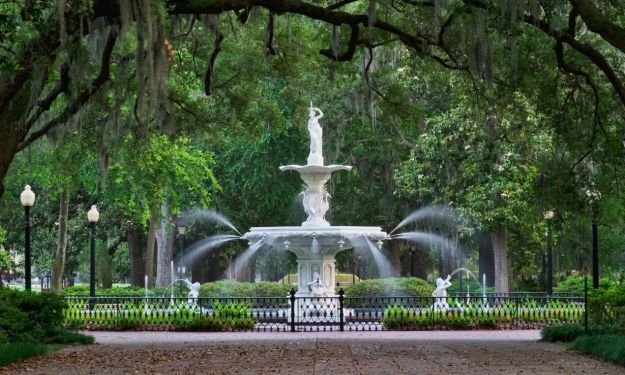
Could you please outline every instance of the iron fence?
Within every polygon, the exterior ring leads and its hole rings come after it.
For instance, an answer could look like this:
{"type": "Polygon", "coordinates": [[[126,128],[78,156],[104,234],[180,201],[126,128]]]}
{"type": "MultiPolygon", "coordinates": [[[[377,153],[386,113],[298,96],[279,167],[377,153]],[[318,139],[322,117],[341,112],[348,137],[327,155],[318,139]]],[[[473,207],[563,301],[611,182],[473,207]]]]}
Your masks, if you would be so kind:
{"type": "Polygon", "coordinates": [[[570,323],[584,323],[585,311],[584,298],[571,296],[544,296],[476,295],[450,296],[446,298],[422,297],[347,297],[340,289],[338,297],[296,297],[294,291],[283,298],[207,298],[153,297],[66,297],[67,306],[64,311],[65,323],[68,327],[83,329],[128,330],[238,331],[243,330],[270,331],[343,331],[449,329],[497,328],[502,329],[521,329],[540,328],[546,325],[570,323]]]}

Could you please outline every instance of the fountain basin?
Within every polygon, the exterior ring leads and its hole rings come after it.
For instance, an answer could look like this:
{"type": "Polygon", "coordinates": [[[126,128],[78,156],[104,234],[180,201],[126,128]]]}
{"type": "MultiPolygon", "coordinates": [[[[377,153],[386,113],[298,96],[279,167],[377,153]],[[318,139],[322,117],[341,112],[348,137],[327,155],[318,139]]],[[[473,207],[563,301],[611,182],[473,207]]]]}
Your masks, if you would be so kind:
{"type": "Polygon", "coordinates": [[[318,255],[325,256],[334,256],[340,251],[353,248],[355,246],[363,245],[357,241],[362,241],[366,238],[374,242],[386,240],[388,236],[380,227],[366,226],[322,226],[318,227],[288,226],[282,227],[252,227],[249,232],[245,233],[242,238],[255,242],[264,238],[265,244],[280,250],[287,250],[293,252],[299,257],[306,257],[310,255],[313,250],[313,239],[318,240],[318,255]]]}
{"type": "Polygon", "coordinates": [[[380,247],[382,243],[389,236],[380,227],[358,226],[322,226],[316,227],[286,226],[284,227],[252,227],[249,232],[245,233],[242,238],[254,243],[263,240],[263,245],[293,252],[297,256],[298,270],[298,286],[297,297],[313,297],[313,291],[310,285],[314,282],[315,275],[319,275],[322,287],[320,292],[322,296],[335,297],[336,273],[335,256],[338,252],[356,247],[368,247],[367,239],[380,247]]]}

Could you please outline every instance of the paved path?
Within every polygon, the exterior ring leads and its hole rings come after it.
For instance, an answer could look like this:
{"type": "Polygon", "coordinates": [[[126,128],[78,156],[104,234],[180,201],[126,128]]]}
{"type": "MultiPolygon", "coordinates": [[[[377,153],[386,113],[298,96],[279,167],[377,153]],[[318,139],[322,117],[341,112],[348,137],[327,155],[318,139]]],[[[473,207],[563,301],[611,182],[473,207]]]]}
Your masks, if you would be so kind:
{"type": "Polygon", "coordinates": [[[427,331],[417,332],[235,333],[111,332],[95,332],[96,345],[71,347],[45,356],[33,358],[0,369],[0,374],[175,374],[334,374],[585,374],[625,374],[625,367],[604,362],[566,349],[561,345],[539,342],[539,331],[427,331]]]}

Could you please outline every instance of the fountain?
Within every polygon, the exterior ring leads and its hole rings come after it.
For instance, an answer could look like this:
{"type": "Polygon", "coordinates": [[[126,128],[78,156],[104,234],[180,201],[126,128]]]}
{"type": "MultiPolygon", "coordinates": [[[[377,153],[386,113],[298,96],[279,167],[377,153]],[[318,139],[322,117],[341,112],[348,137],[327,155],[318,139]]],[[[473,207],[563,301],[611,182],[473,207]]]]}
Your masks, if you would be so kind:
{"type": "Polygon", "coordinates": [[[310,103],[308,129],[310,136],[310,151],[306,165],[288,165],[279,167],[281,171],[297,171],[306,186],[303,192],[303,205],[307,218],[300,226],[266,227],[253,227],[241,237],[249,241],[252,248],[258,249],[264,244],[269,244],[277,249],[290,251],[297,256],[298,289],[295,297],[336,297],[335,287],[336,283],[335,255],[341,251],[357,247],[364,242],[375,241],[379,250],[383,242],[388,236],[380,227],[358,226],[332,226],[324,217],[330,206],[330,195],[326,189],[326,184],[334,171],[350,171],[353,167],[345,165],[325,165],[322,153],[322,129],[318,120],[324,116],[319,108],[314,108],[310,103]]]}

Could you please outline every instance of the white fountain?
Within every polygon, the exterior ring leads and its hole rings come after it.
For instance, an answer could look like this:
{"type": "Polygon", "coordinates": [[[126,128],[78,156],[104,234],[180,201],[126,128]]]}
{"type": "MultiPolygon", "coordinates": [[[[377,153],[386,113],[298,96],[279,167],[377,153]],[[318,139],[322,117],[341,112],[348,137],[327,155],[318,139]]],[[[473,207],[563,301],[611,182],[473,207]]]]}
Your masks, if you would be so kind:
{"type": "Polygon", "coordinates": [[[379,227],[351,226],[333,226],[325,220],[325,214],[329,210],[330,196],[325,187],[333,172],[342,170],[349,171],[353,167],[345,165],[324,165],[322,150],[323,131],[318,120],[323,117],[323,112],[311,105],[309,112],[308,129],[310,136],[310,151],[306,166],[294,165],[281,166],[279,170],[286,171],[293,170],[298,172],[305,185],[303,193],[303,206],[308,218],[299,226],[271,227],[253,227],[242,236],[249,241],[252,246],[265,244],[292,252],[297,256],[298,272],[298,284],[297,297],[335,297],[336,274],[335,255],[341,251],[356,247],[369,246],[372,242],[376,242],[378,252],[388,235],[379,227]]]}

